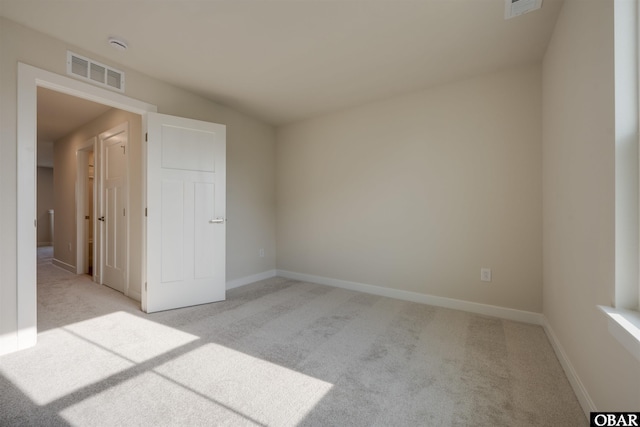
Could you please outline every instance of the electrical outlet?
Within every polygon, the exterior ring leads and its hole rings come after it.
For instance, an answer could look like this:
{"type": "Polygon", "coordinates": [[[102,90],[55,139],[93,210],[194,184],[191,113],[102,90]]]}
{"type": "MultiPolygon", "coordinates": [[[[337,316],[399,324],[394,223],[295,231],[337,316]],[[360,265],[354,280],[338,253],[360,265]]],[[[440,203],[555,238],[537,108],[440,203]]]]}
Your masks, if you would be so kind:
{"type": "Polygon", "coordinates": [[[259,251],[259,257],[263,257],[265,256],[265,252],[263,248],[260,248],[259,251]]]}
{"type": "Polygon", "coordinates": [[[480,277],[481,281],[486,282],[491,282],[492,277],[492,273],[490,268],[481,268],[481,275],[480,277]]]}

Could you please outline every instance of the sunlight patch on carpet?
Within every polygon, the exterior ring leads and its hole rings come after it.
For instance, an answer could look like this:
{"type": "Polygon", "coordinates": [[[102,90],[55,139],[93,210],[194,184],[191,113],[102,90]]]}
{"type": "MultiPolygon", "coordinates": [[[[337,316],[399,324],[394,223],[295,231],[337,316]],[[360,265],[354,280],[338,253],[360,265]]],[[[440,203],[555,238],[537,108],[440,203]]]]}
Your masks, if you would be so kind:
{"type": "Polygon", "coordinates": [[[83,425],[98,416],[102,425],[120,425],[139,422],[140,413],[146,413],[145,423],[151,425],[164,425],[167,419],[188,419],[194,416],[207,420],[213,425],[297,425],[320,402],[333,386],[329,383],[217,344],[209,343],[169,360],[154,368],[117,383],[70,405],[58,414],[72,425],[83,425]],[[91,413],[105,407],[110,407],[108,412],[91,413]]]}
{"type": "Polygon", "coordinates": [[[7,368],[11,364],[11,370],[6,372],[0,366],[0,371],[36,404],[43,405],[62,398],[135,366],[136,364],[159,356],[198,339],[198,337],[124,312],[115,312],[102,316],[96,317],[59,328],[53,329],[39,335],[38,346],[4,357],[3,363],[7,368]]]}
{"type": "Polygon", "coordinates": [[[247,417],[268,425],[294,425],[301,421],[332,388],[332,384],[264,360],[258,355],[253,356],[214,343],[210,343],[166,363],[154,370],[179,384],[189,384],[192,390],[242,414],[247,417]],[[198,366],[206,366],[206,369],[198,369],[198,366]]]}
{"type": "Polygon", "coordinates": [[[199,337],[162,324],[139,317],[126,312],[121,311],[66,326],[64,329],[130,361],[138,363],[146,361],[198,339],[199,337]]]}
{"type": "Polygon", "coordinates": [[[103,380],[134,365],[135,364],[104,350],[62,329],[56,329],[48,332],[46,337],[41,339],[36,347],[21,352],[15,353],[4,359],[0,371],[37,405],[45,405],[55,400],[75,392],[89,385],[103,380]],[[57,342],[55,346],[46,345],[47,341],[57,342]]]}

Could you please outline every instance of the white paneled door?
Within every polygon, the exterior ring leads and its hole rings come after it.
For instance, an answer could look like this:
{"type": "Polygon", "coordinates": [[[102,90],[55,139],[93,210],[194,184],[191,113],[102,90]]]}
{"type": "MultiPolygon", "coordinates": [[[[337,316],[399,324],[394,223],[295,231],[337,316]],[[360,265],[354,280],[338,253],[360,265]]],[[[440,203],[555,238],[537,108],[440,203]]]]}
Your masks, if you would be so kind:
{"type": "Polygon", "coordinates": [[[100,135],[101,170],[102,184],[99,224],[102,229],[99,254],[100,264],[98,271],[100,282],[121,292],[126,293],[128,253],[128,214],[127,209],[128,191],[128,175],[127,166],[128,144],[128,123],[123,124],[100,135]]]}
{"type": "Polygon", "coordinates": [[[226,288],[225,262],[226,230],[226,127],[222,125],[153,113],[147,115],[147,177],[146,284],[143,289],[142,305],[145,312],[152,312],[224,300],[226,288]]]}

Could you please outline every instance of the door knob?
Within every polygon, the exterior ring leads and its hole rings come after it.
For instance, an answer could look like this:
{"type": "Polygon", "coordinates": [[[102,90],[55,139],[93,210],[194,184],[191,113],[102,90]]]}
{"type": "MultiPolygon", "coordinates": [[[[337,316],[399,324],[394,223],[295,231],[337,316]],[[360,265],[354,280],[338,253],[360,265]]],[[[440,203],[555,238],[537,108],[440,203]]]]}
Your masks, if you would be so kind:
{"type": "Polygon", "coordinates": [[[217,219],[212,219],[208,222],[211,223],[224,223],[225,221],[225,219],[223,218],[215,218],[217,219]]]}

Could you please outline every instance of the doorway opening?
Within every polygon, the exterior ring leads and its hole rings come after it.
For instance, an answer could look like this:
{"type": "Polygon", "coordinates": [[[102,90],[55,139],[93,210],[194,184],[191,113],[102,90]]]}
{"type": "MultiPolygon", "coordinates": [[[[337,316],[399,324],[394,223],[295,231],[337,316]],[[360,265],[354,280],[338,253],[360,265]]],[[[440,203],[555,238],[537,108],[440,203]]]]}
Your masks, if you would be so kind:
{"type": "MultiPolygon", "coordinates": [[[[35,345],[37,338],[37,294],[36,281],[37,267],[36,234],[37,228],[35,219],[37,191],[36,170],[38,109],[38,88],[43,88],[120,110],[128,114],[137,115],[140,126],[135,131],[142,142],[144,123],[147,113],[158,111],[155,106],[57,74],[21,63],[18,66],[17,181],[17,284],[17,323],[15,343],[11,345],[8,351],[18,350],[35,345]]],[[[54,245],[75,255],[75,239],[69,242],[69,236],[75,236],[75,230],[67,234],[58,218],[63,217],[56,211],[54,245]],[[67,241],[60,239],[66,235],[67,241]]],[[[141,236],[136,243],[135,249],[141,261],[137,273],[142,275],[144,271],[143,261],[144,221],[139,215],[140,224],[136,224],[141,236]]],[[[141,212],[144,198],[143,171],[136,185],[136,191],[140,196],[136,208],[141,212]]],[[[56,205],[68,198],[72,199],[74,207],[76,193],[73,189],[56,195],[56,205]]],[[[73,256],[68,264],[75,272],[75,260],[73,256]]],[[[140,158],[143,158],[143,147],[140,143],[140,158]]],[[[140,299],[139,295],[130,295],[135,299],[140,299]]],[[[75,167],[73,167],[74,183],[75,187],[75,167]]],[[[75,213],[71,215],[75,221],[75,213]]]]}
{"type": "MultiPolygon", "coordinates": [[[[226,125],[155,113],[156,107],[100,88],[24,64],[18,63],[17,134],[17,289],[15,301],[17,311],[15,341],[4,352],[17,350],[35,345],[37,340],[36,224],[34,220],[36,192],[35,172],[37,109],[37,89],[41,87],[112,107],[101,119],[114,112],[109,129],[125,122],[129,123],[129,137],[139,137],[139,143],[122,144],[120,140],[114,140],[112,150],[128,152],[129,190],[127,196],[120,199],[129,202],[129,206],[116,202],[113,214],[129,218],[131,225],[125,234],[131,259],[127,284],[137,284],[138,289],[127,288],[125,295],[142,302],[142,311],[151,312],[224,300],[226,287],[226,125]],[[148,132],[148,144],[144,143],[143,131],[148,132]],[[180,207],[174,201],[181,201],[180,207]]],[[[64,224],[56,220],[55,247],[61,247],[72,253],[69,265],[75,274],[77,256],[73,241],[60,241],[61,236],[70,236],[60,229],[64,224]]],[[[67,140],[73,155],[62,155],[62,160],[75,162],[81,144],[103,130],[92,128],[91,133],[67,140]]],[[[61,197],[70,197],[76,207],[76,168],[73,166],[71,189],[60,192],[61,197]]],[[[60,203],[56,196],[56,206],[68,206],[60,203]]],[[[77,215],[71,214],[74,224],[77,215]]]]}
{"type": "Polygon", "coordinates": [[[130,191],[129,172],[131,158],[134,169],[140,170],[143,162],[141,132],[130,137],[129,128],[142,129],[142,116],[44,88],[37,88],[38,117],[37,122],[37,142],[52,140],[53,186],[56,234],[54,239],[52,264],[73,273],[90,275],[93,281],[113,288],[136,300],[141,301],[141,268],[137,269],[132,286],[129,280],[129,243],[141,249],[143,236],[139,231],[129,240],[129,226],[131,214],[136,215],[138,222],[142,221],[141,216],[142,183],[143,177],[141,172],[134,176],[137,191],[130,191]],[[137,199],[136,209],[130,210],[130,197],[137,199]]]}

